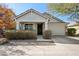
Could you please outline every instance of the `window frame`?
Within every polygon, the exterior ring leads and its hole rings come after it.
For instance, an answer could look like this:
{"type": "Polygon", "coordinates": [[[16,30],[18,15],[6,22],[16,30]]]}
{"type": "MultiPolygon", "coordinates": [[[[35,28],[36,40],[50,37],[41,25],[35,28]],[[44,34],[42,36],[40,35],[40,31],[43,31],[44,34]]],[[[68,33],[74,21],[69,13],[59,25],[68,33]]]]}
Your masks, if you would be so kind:
{"type": "Polygon", "coordinates": [[[25,26],[25,30],[32,30],[33,28],[33,24],[25,24],[24,28],[25,26]]]}

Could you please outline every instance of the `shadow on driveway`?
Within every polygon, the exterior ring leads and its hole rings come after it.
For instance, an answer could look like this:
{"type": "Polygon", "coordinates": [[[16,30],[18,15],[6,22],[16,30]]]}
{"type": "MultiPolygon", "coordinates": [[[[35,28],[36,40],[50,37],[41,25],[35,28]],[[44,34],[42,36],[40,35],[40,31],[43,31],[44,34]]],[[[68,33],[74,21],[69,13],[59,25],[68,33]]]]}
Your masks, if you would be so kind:
{"type": "Polygon", "coordinates": [[[72,38],[71,38],[64,36],[53,36],[54,40],[55,43],[68,44],[79,44],[79,40],[72,38]]]}

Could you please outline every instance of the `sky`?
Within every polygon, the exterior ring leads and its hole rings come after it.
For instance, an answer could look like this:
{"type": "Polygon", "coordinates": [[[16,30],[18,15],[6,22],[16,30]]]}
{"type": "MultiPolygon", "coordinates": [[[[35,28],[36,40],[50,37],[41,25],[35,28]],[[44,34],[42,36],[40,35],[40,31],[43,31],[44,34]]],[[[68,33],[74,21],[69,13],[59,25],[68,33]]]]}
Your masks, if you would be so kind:
{"type": "MultiPolygon", "coordinates": [[[[46,3],[7,3],[6,5],[14,11],[16,15],[18,15],[23,12],[29,9],[31,9],[31,8],[36,10],[42,13],[47,12],[48,12],[48,8],[46,3]]],[[[55,14],[53,14],[54,16],[66,22],[69,22],[67,18],[67,16],[62,16],[55,14]]]]}
{"type": "Polygon", "coordinates": [[[29,9],[31,9],[31,8],[36,10],[42,13],[47,11],[47,4],[41,3],[9,3],[11,4],[7,4],[9,8],[11,8],[17,15],[29,9]]]}

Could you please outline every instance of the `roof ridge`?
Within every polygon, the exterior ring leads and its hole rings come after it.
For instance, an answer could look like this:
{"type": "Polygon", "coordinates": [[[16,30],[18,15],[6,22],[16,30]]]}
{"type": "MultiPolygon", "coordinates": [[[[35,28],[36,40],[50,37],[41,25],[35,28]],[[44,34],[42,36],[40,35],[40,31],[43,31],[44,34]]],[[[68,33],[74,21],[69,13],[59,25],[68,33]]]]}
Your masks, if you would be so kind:
{"type": "Polygon", "coordinates": [[[34,9],[30,8],[32,9],[29,9],[16,16],[16,18],[17,18],[29,12],[34,12],[40,15],[45,18],[47,17],[44,17],[42,13],[39,12],[34,9]]]}

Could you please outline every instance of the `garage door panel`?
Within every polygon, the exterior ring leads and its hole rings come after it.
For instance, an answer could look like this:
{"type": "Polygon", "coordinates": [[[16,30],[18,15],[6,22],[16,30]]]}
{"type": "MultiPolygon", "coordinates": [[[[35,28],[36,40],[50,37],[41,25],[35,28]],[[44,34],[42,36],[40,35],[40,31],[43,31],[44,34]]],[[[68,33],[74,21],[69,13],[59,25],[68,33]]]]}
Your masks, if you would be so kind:
{"type": "Polygon", "coordinates": [[[65,24],[59,23],[50,23],[49,26],[50,31],[51,30],[53,35],[65,35],[65,24]]]}

